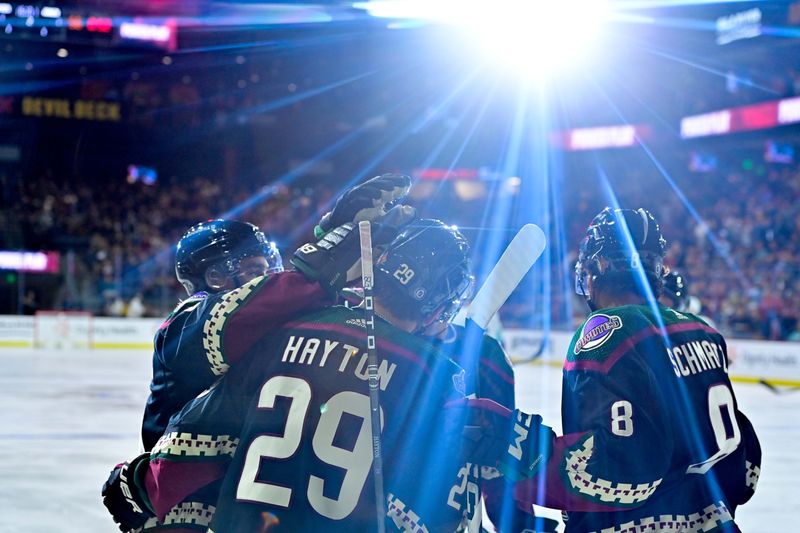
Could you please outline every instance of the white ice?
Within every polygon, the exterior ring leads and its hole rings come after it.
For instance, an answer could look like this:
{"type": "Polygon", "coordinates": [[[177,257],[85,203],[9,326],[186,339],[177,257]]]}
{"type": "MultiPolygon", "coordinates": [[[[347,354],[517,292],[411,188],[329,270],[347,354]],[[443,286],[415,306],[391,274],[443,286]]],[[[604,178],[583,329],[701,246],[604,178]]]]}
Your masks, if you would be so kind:
{"type": "MultiPolygon", "coordinates": [[[[98,533],[118,531],[100,502],[100,488],[113,464],[137,455],[139,443],[138,431],[150,376],[150,353],[140,351],[47,351],[24,349],[0,349],[0,403],[3,407],[0,416],[0,533],[98,533]]],[[[745,533],[774,533],[800,530],[793,519],[800,514],[800,458],[795,446],[800,440],[800,391],[777,395],[761,385],[735,384],[736,394],[742,409],[751,419],[760,437],[764,454],[761,477],[755,498],[737,512],[737,520],[745,533]]],[[[525,365],[517,367],[520,407],[541,413],[547,423],[559,428],[560,370],[549,367],[525,365]]]]}

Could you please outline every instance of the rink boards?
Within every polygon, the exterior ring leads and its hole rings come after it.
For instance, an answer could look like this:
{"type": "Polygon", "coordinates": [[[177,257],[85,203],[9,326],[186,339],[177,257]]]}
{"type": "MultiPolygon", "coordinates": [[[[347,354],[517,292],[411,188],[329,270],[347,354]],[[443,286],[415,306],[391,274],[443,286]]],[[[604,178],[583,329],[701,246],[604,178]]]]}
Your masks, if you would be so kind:
{"type": "MultiPolygon", "coordinates": [[[[764,381],[777,386],[800,387],[800,343],[728,339],[729,354],[732,360],[730,371],[733,381],[750,382],[764,381]]],[[[73,329],[67,328],[68,334],[76,337],[70,342],[63,343],[66,348],[84,347],[98,349],[149,349],[153,336],[160,323],[160,319],[148,319],[93,317],[88,323],[84,317],[65,316],[64,320],[73,324],[73,329]]],[[[536,360],[549,366],[560,366],[569,345],[572,333],[564,331],[551,331],[546,335],[542,331],[519,329],[505,329],[502,334],[505,347],[514,362],[524,362],[536,360]]],[[[30,348],[42,343],[37,342],[37,320],[42,324],[43,319],[29,316],[0,316],[0,348],[30,348]]]]}

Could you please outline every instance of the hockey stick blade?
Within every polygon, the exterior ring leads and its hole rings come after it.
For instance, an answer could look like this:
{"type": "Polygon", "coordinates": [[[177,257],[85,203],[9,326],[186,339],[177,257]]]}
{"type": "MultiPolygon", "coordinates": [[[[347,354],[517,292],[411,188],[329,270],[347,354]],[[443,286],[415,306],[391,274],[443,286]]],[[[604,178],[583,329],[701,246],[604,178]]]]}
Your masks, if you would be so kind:
{"type": "Polygon", "coordinates": [[[546,245],[546,238],[541,228],[534,224],[525,224],[514,237],[492,270],[470,305],[468,315],[478,326],[485,330],[490,321],[541,255],[546,245]]]}

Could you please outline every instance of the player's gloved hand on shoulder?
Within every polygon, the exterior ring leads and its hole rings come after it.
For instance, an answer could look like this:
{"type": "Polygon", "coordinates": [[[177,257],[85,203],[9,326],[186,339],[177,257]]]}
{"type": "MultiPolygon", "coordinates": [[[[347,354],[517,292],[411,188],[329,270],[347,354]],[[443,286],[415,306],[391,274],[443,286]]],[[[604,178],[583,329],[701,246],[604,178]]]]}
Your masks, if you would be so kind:
{"type": "Polygon", "coordinates": [[[111,472],[101,491],[103,502],[122,532],[126,532],[140,528],[144,525],[147,520],[155,516],[146,494],[143,483],[143,476],[149,464],[149,453],[145,453],[128,462],[117,465],[111,472]]]}
{"type": "Polygon", "coordinates": [[[455,410],[464,409],[458,416],[463,416],[465,421],[462,436],[463,452],[467,461],[484,466],[496,467],[509,481],[517,481],[532,477],[545,466],[551,454],[555,434],[551,428],[543,424],[541,416],[525,413],[517,409],[512,411],[494,401],[482,398],[473,398],[451,403],[448,407],[455,410]]]}
{"type": "MultiPolygon", "coordinates": [[[[315,236],[319,238],[336,228],[347,223],[356,223],[362,221],[382,221],[388,212],[387,207],[392,203],[407,195],[411,185],[411,178],[405,175],[389,173],[375,177],[346,191],[338,200],[333,210],[324,215],[315,229],[315,236]]],[[[403,209],[394,212],[395,216],[401,215],[406,219],[402,222],[398,221],[388,221],[390,225],[398,226],[413,219],[415,215],[414,209],[409,206],[403,206],[403,209]]]]}
{"type": "MultiPolygon", "coordinates": [[[[356,223],[346,223],[330,231],[316,243],[307,243],[296,250],[292,257],[291,262],[295,267],[309,278],[317,281],[326,289],[332,293],[337,293],[349,283],[354,281],[361,277],[360,252],[360,241],[358,227],[356,223]]],[[[398,233],[398,229],[392,226],[378,223],[372,223],[372,240],[373,248],[379,248],[391,242],[398,233]]]]}

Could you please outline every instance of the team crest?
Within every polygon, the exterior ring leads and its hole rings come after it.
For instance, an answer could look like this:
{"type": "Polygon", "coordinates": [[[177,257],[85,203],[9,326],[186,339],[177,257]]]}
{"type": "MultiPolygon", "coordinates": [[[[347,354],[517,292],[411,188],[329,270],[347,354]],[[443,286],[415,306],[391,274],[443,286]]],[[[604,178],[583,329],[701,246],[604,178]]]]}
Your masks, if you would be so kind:
{"type": "Polygon", "coordinates": [[[622,321],[620,317],[601,314],[596,314],[589,319],[583,326],[580,337],[577,341],[573,350],[575,356],[582,351],[589,351],[598,347],[605,343],[612,335],[614,331],[622,327],[622,321]]]}

